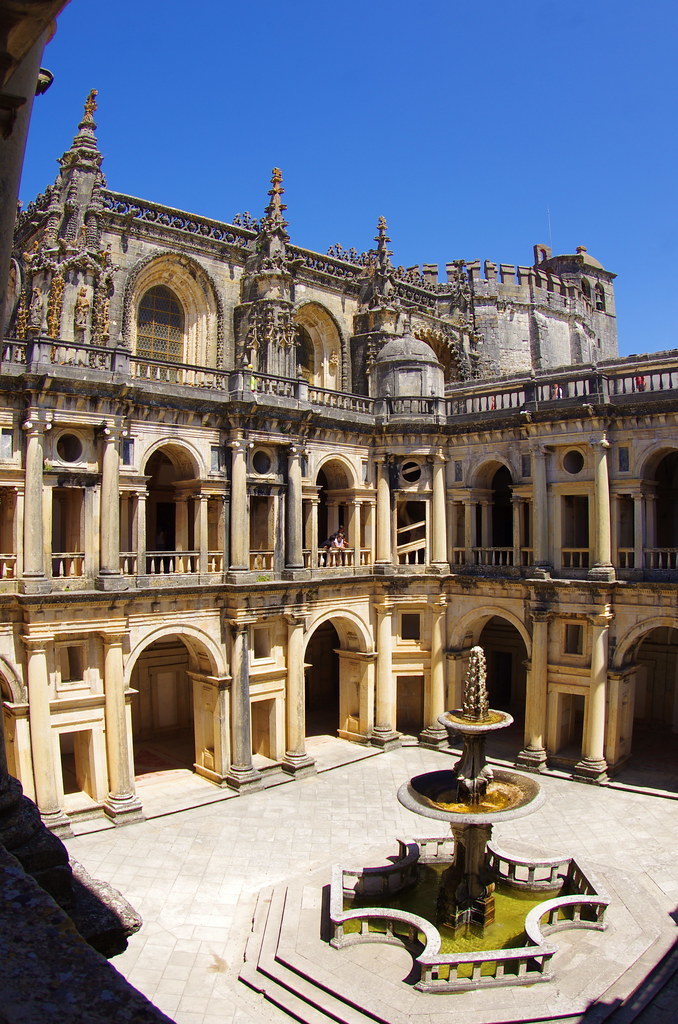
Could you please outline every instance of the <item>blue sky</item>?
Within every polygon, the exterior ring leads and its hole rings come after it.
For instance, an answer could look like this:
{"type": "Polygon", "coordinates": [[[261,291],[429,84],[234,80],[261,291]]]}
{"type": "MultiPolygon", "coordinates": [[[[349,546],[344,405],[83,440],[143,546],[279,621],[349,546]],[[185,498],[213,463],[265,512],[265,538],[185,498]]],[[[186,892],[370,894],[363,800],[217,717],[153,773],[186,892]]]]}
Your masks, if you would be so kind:
{"type": "Polygon", "coordinates": [[[109,188],[228,221],[238,211],[262,212],[272,166],[282,167],[292,242],[323,252],[333,243],[369,249],[379,214],[387,218],[396,264],[444,263],[456,258],[530,264],[533,243],[551,241],[554,251],[572,252],[581,244],[617,275],[616,290],[621,353],[646,352],[678,346],[672,304],[678,264],[676,233],[676,67],[678,7],[673,0],[595,0],[494,2],[348,0],[332,5],[300,0],[231,3],[215,0],[189,5],[178,0],[70,0],[43,60],[56,77],[50,92],[36,100],[20,195],[25,204],[56,177],[56,158],[70,145],[89,88],[99,89],[98,132],[109,188]]]}

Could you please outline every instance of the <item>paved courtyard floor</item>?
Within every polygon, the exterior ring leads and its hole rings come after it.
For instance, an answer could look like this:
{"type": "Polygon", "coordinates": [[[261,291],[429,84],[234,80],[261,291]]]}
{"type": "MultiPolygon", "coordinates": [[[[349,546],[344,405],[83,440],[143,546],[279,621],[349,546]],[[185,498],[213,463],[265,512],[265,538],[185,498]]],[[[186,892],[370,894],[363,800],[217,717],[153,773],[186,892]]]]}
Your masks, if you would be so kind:
{"type": "MultiPolygon", "coordinates": [[[[361,858],[381,847],[385,856],[394,853],[396,837],[447,834],[447,825],[418,817],[397,803],[397,786],[415,774],[451,765],[449,755],[416,747],[403,747],[282,785],[119,828],[84,834],[68,841],[69,852],[94,876],[107,881],[120,890],[143,917],[144,927],[130,940],[128,951],[113,961],[115,968],[179,1024],[223,1024],[290,1020],[236,980],[260,889],[289,879],[301,879],[322,867],[337,863],[356,866],[375,862],[361,858]]],[[[590,787],[552,776],[541,778],[547,799],[534,815],[495,828],[494,840],[513,853],[575,854],[595,872],[643,893],[643,902],[660,930],[669,931],[678,906],[678,802],[669,790],[662,795],[622,786],[590,787]]],[[[643,1024],[669,1021],[658,1001],[657,1015],[643,1016],[643,1024]]],[[[453,1008],[464,993],[443,997],[453,1008]]],[[[166,785],[181,784],[169,778],[166,785]]]]}

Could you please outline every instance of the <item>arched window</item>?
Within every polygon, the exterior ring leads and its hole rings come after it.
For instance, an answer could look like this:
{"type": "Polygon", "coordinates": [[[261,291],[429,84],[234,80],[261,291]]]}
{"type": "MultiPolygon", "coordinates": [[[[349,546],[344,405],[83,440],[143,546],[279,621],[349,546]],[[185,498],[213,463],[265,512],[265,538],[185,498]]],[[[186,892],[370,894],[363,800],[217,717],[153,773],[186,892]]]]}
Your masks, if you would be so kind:
{"type": "Polygon", "coordinates": [[[591,300],[591,289],[589,281],[585,278],[582,278],[581,284],[581,288],[582,292],[586,299],[591,300]]]}
{"type": "Polygon", "coordinates": [[[171,290],[163,285],[157,285],[146,291],[140,302],[138,311],[136,352],[138,356],[175,362],[184,361],[184,312],[177,298],[171,290]]]}
{"type": "Polygon", "coordinates": [[[298,361],[302,374],[307,380],[312,381],[315,373],[315,350],[313,341],[307,329],[301,325],[297,325],[297,355],[298,361]]]}
{"type": "Polygon", "coordinates": [[[595,287],[595,308],[599,311],[606,311],[606,306],[604,287],[598,282],[595,287]]]}

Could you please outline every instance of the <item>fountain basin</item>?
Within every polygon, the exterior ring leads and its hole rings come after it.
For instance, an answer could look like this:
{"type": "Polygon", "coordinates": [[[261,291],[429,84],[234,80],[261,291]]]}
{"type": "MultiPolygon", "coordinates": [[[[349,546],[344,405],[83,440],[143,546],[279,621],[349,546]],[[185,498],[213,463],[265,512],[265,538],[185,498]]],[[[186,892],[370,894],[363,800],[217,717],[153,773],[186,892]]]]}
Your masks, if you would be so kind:
{"type": "Polygon", "coordinates": [[[507,712],[490,709],[485,717],[481,719],[472,719],[465,715],[461,709],[457,709],[443,713],[438,718],[438,722],[446,728],[451,743],[455,732],[463,734],[485,733],[506,728],[513,724],[514,718],[507,712]]]}
{"type": "Polygon", "coordinates": [[[420,815],[454,824],[492,824],[517,818],[531,813],[543,804],[544,796],[537,781],[513,771],[495,768],[487,792],[487,800],[475,805],[456,802],[456,793],[458,780],[456,771],[444,770],[422,774],[401,785],[397,794],[399,802],[409,810],[420,815]]]}

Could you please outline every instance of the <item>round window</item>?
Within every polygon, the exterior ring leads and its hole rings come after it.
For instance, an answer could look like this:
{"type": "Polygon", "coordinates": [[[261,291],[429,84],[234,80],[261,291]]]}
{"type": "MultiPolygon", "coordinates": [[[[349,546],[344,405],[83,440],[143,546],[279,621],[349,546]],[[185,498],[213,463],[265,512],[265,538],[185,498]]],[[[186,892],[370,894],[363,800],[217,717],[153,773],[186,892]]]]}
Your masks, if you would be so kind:
{"type": "Polygon", "coordinates": [[[265,451],[261,450],[257,450],[253,455],[252,462],[253,467],[256,473],[261,474],[265,474],[269,472],[271,468],[271,459],[269,454],[265,451]]]}
{"type": "Polygon", "coordinates": [[[82,454],[82,444],[80,440],[77,436],[70,434],[64,434],[59,437],[56,447],[59,457],[62,461],[70,463],[78,461],[82,454]]]}
{"type": "Polygon", "coordinates": [[[570,450],[565,455],[563,459],[563,466],[567,472],[574,475],[579,473],[582,469],[584,465],[584,458],[581,452],[577,450],[570,450]]]}
{"type": "Polygon", "coordinates": [[[418,481],[420,479],[422,470],[420,465],[416,462],[412,461],[407,461],[402,464],[401,473],[402,477],[406,482],[411,483],[418,481]]]}

